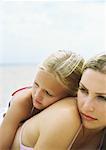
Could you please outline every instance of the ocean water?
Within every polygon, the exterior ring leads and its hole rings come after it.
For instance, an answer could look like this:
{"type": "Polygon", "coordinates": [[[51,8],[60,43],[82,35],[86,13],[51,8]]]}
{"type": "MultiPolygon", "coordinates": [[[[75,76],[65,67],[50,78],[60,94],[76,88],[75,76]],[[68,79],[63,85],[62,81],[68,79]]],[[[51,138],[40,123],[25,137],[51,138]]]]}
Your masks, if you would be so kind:
{"type": "Polygon", "coordinates": [[[32,85],[35,75],[37,65],[16,65],[12,64],[14,65],[1,65],[0,68],[0,108],[6,107],[11,98],[11,94],[16,90],[23,87],[32,85]]]}

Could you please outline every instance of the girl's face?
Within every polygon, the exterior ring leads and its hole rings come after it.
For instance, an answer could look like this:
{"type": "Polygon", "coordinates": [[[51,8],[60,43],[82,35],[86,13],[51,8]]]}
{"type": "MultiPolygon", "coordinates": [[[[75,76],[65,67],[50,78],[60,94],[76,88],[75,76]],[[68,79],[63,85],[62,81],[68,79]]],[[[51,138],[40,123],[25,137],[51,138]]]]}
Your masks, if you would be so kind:
{"type": "Polygon", "coordinates": [[[106,127],[106,74],[101,73],[97,71],[95,71],[91,69],[86,69],[83,74],[79,85],[78,96],[78,106],[79,110],[82,120],[84,126],[89,129],[100,129],[106,127]]]}
{"type": "Polygon", "coordinates": [[[41,110],[52,104],[57,101],[67,96],[68,96],[67,90],[66,89],[56,78],[53,74],[43,70],[39,69],[37,73],[33,84],[32,92],[33,104],[35,108],[36,106],[36,108],[41,110]]]}

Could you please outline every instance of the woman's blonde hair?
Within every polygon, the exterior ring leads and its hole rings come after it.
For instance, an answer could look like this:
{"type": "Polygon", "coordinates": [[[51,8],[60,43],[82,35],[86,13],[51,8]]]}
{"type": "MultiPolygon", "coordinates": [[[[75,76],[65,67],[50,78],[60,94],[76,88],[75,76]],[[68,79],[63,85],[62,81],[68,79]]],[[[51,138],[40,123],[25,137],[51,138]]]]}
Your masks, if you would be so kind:
{"type": "Polygon", "coordinates": [[[57,51],[46,58],[40,66],[40,68],[45,70],[49,72],[54,74],[59,81],[68,89],[70,96],[76,96],[78,88],[78,86],[82,73],[82,69],[84,61],[84,59],[79,55],[71,51],[59,50],[57,51]]]}
{"type": "Polygon", "coordinates": [[[92,58],[86,62],[83,68],[83,71],[87,69],[87,68],[94,69],[92,70],[98,71],[102,73],[106,74],[106,54],[100,54],[92,58]]]}

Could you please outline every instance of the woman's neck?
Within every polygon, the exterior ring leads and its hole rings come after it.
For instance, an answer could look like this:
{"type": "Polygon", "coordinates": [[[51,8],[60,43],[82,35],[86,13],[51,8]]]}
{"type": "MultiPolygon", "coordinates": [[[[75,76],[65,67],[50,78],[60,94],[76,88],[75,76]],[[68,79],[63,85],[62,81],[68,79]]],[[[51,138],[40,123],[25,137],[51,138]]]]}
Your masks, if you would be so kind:
{"type": "Polygon", "coordinates": [[[88,129],[84,127],[83,128],[83,135],[86,136],[88,135],[89,136],[99,135],[103,133],[104,132],[104,128],[96,129],[88,129]]]}
{"type": "Polygon", "coordinates": [[[88,143],[92,145],[93,144],[100,149],[101,146],[102,148],[105,133],[105,128],[99,129],[89,129],[83,128],[83,136],[86,142],[90,140],[92,142],[88,143]]]}
{"type": "Polygon", "coordinates": [[[72,144],[73,149],[79,149],[86,150],[84,149],[88,150],[93,149],[95,150],[102,145],[103,145],[104,133],[104,129],[87,129],[83,127],[85,126],[82,126],[82,129],[78,135],[73,145],[72,144]]]}

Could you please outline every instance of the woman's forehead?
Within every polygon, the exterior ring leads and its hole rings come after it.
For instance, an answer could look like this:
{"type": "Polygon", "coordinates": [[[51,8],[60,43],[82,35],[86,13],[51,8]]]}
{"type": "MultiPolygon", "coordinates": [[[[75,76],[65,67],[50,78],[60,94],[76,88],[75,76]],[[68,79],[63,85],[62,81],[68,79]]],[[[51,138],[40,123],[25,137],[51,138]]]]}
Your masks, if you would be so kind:
{"type": "Polygon", "coordinates": [[[82,77],[80,82],[89,90],[94,91],[96,93],[106,93],[106,74],[101,73],[92,69],[86,69],[83,73],[82,77]]]}

